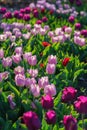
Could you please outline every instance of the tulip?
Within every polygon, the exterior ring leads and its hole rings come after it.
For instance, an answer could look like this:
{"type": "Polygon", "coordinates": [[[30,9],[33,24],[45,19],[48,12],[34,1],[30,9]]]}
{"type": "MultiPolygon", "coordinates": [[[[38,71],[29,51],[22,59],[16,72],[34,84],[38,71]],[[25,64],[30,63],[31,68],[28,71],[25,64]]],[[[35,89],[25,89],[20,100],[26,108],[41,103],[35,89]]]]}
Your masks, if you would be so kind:
{"type": "Polygon", "coordinates": [[[74,102],[75,109],[76,109],[78,113],[85,114],[87,114],[87,96],[80,96],[76,99],[78,100],[74,102]]]}
{"type": "Polygon", "coordinates": [[[2,61],[3,66],[6,67],[11,67],[12,65],[12,59],[9,57],[5,58],[3,58],[2,61]]]}
{"type": "Polygon", "coordinates": [[[65,66],[66,66],[70,60],[70,59],[71,58],[67,57],[65,58],[64,58],[62,63],[64,67],[65,66]]]}
{"type": "Polygon", "coordinates": [[[56,67],[55,64],[50,64],[48,63],[46,67],[46,72],[49,74],[54,74],[55,72],[56,67]]]}
{"type": "Polygon", "coordinates": [[[0,58],[1,60],[4,56],[4,50],[2,49],[0,49],[0,58]]]}
{"type": "Polygon", "coordinates": [[[55,54],[55,56],[51,55],[48,57],[48,63],[51,64],[57,64],[57,58],[55,54]]]}
{"type": "Polygon", "coordinates": [[[62,92],[62,102],[66,103],[69,102],[73,101],[76,97],[77,90],[74,88],[70,86],[69,87],[65,87],[62,92]]]}
{"type": "Polygon", "coordinates": [[[29,130],[39,130],[41,127],[41,123],[36,113],[31,111],[27,111],[29,112],[25,112],[23,115],[23,120],[26,125],[27,126],[29,130]]]}
{"type": "Polygon", "coordinates": [[[40,88],[45,88],[45,86],[49,84],[49,80],[47,76],[46,76],[39,78],[38,83],[38,84],[40,88]]]}
{"type": "Polygon", "coordinates": [[[63,119],[63,123],[65,127],[65,130],[77,130],[77,120],[71,115],[65,115],[63,119]]]}
{"type": "Polygon", "coordinates": [[[23,87],[25,84],[25,76],[21,74],[17,74],[15,77],[15,82],[17,86],[23,87]]]}
{"type": "Polygon", "coordinates": [[[56,114],[54,110],[48,110],[50,111],[46,112],[45,116],[47,124],[55,124],[56,122],[56,118],[57,120],[56,114]]]}
{"type": "Polygon", "coordinates": [[[20,66],[19,66],[15,68],[14,71],[15,75],[20,74],[24,75],[24,68],[20,66]]]}
{"type": "Polygon", "coordinates": [[[50,95],[51,96],[55,96],[56,94],[56,88],[54,84],[49,84],[51,85],[46,85],[44,88],[44,93],[50,95]]]}
{"type": "Polygon", "coordinates": [[[41,103],[43,108],[45,109],[49,109],[53,108],[53,104],[54,105],[52,97],[49,95],[45,95],[47,96],[43,96],[41,99],[41,103]]]}
{"type": "Polygon", "coordinates": [[[35,97],[41,96],[40,95],[40,90],[39,86],[35,84],[31,84],[30,86],[30,90],[35,97]]]}

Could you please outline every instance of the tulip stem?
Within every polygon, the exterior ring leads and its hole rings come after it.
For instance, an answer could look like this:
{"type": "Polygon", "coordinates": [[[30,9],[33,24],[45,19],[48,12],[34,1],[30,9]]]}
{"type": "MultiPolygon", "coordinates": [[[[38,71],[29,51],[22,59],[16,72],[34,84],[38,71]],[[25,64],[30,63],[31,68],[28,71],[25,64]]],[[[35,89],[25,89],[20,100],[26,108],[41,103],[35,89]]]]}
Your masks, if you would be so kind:
{"type": "Polygon", "coordinates": [[[84,130],[84,114],[82,114],[82,126],[83,130],[84,130]]]}

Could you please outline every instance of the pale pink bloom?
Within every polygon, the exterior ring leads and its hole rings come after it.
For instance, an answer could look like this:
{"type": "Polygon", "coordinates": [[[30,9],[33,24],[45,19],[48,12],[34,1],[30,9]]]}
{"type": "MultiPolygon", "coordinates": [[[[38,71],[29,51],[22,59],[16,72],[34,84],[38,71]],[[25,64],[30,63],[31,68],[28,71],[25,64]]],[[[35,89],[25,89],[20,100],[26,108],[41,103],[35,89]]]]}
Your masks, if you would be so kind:
{"type": "Polygon", "coordinates": [[[45,25],[44,28],[47,32],[50,28],[48,25],[45,25]]]}
{"type": "Polygon", "coordinates": [[[40,89],[38,85],[37,84],[33,84],[30,86],[30,90],[32,94],[36,97],[40,96],[40,89]]]}
{"type": "Polygon", "coordinates": [[[41,25],[39,24],[34,24],[34,28],[39,31],[41,29],[41,25]]]}
{"type": "Polygon", "coordinates": [[[86,42],[85,38],[81,38],[81,40],[79,44],[80,46],[84,46],[86,43],[86,42]]]}
{"type": "Polygon", "coordinates": [[[4,67],[8,67],[12,66],[12,59],[9,57],[5,58],[3,58],[2,61],[2,63],[4,67]]]}
{"type": "Polygon", "coordinates": [[[58,42],[63,43],[64,43],[66,39],[65,35],[59,35],[58,38],[58,42]]]}
{"type": "Polygon", "coordinates": [[[23,34],[23,36],[25,39],[29,39],[31,34],[29,33],[25,34],[23,34]]]}
{"type": "Polygon", "coordinates": [[[57,35],[61,35],[62,29],[63,28],[56,28],[55,33],[57,35]]]}
{"type": "Polygon", "coordinates": [[[49,31],[48,34],[49,37],[53,37],[54,36],[54,32],[53,31],[49,31]]]}
{"type": "Polygon", "coordinates": [[[39,31],[34,28],[34,29],[31,30],[31,34],[35,35],[34,36],[38,34],[39,31]]]}
{"type": "Polygon", "coordinates": [[[75,31],[74,33],[74,37],[75,36],[79,37],[81,33],[79,32],[81,31],[75,31]]]}
{"type": "Polygon", "coordinates": [[[7,79],[9,74],[9,72],[7,71],[0,73],[0,81],[1,83],[3,79],[7,79]]]}
{"type": "Polygon", "coordinates": [[[18,74],[23,74],[24,76],[24,67],[19,66],[14,69],[14,73],[17,75],[18,74]]]}
{"type": "Polygon", "coordinates": [[[50,64],[48,63],[46,67],[46,72],[49,74],[54,74],[55,72],[56,67],[55,64],[50,64]]]}
{"type": "Polygon", "coordinates": [[[28,57],[28,62],[31,66],[35,66],[37,63],[37,59],[36,55],[35,55],[28,57]]]}
{"type": "Polygon", "coordinates": [[[55,43],[59,42],[58,41],[58,36],[53,37],[55,36],[52,37],[52,42],[55,43]]]}
{"type": "Polygon", "coordinates": [[[45,86],[49,84],[49,80],[47,76],[46,76],[39,78],[38,83],[38,84],[40,88],[45,88],[45,86]]]}
{"type": "Polygon", "coordinates": [[[0,41],[6,41],[7,37],[6,35],[1,34],[0,37],[0,41]]]}
{"type": "Polygon", "coordinates": [[[26,24],[28,25],[25,25],[25,29],[29,31],[31,29],[31,25],[30,24],[26,24]]]}
{"type": "Polygon", "coordinates": [[[0,58],[1,60],[4,56],[4,50],[2,49],[0,49],[0,58]]]}
{"type": "Polygon", "coordinates": [[[16,47],[15,49],[15,53],[18,54],[22,55],[23,51],[22,52],[22,47],[16,47]]]}
{"type": "Polygon", "coordinates": [[[14,35],[10,36],[10,38],[11,42],[15,42],[16,38],[16,37],[17,36],[14,35]]]}
{"type": "Polygon", "coordinates": [[[75,35],[74,40],[75,44],[77,44],[81,46],[84,46],[86,43],[85,38],[76,37],[75,35]]]}
{"type": "Polygon", "coordinates": [[[12,36],[12,35],[11,31],[7,31],[3,33],[5,34],[4,35],[8,38],[12,36]]]}
{"type": "Polygon", "coordinates": [[[15,77],[15,82],[17,86],[23,87],[25,84],[25,76],[21,74],[17,74],[15,77]]]}
{"type": "Polygon", "coordinates": [[[51,55],[49,56],[48,57],[48,63],[51,64],[57,64],[57,58],[55,54],[55,56],[51,55]]]}
{"type": "Polygon", "coordinates": [[[36,82],[35,78],[26,78],[25,82],[25,86],[28,87],[32,85],[32,84],[36,84],[36,82]]]}
{"type": "Polygon", "coordinates": [[[65,34],[65,38],[66,40],[70,40],[70,34],[65,34]]]}
{"type": "Polygon", "coordinates": [[[23,60],[21,59],[21,55],[17,54],[15,55],[14,56],[13,54],[12,59],[14,62],[15,63],[17,64],[21,62],[19,61],[23,60]]]}
{"type": "Polygon", "coordinates": [[[25,52],[27,53],[23,54],[23,60],[24,58],[27,62],[28,61],[28,57],[31,57],[32,55],[32,53],[30,52],[25,52]]]}
{"type": "Polygon", "coordinates": [[[42,35],[45,35],[46,34],[46,30],[42,28],[41,28],[39,33],[42,35]]]}
{"type": "Polygon", "coordinates": [[[30,74],[30,76],[34,78],[37,77],[38,73],[38,69],[30,69],[26,71],[30,74]]]}
{"type": "Polygon", "coordinates": [[[66,27],[65,30],[66,33],[70,34],[72,32],[72,28],[70,27],[66,27]]]}
{"type": "Polygon", "coordinates": [[[52,96],[55,96],[56,94],[56,88],[54,84],[49,84],[51,85],[46,85],[44,89],[44,94],[52,96]]]}

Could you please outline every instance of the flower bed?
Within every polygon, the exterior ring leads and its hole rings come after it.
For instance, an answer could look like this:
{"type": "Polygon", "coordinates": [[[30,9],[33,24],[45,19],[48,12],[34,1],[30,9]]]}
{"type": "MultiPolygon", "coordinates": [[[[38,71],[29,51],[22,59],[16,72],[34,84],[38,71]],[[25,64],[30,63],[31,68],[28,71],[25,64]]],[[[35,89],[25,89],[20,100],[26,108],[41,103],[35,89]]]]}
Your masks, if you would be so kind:
{"type": "Polygon", "coordinates": [[[32,3],[28,6],[20,9],[14,10],[10,10],[6,8],[0,8],[1,21],[0,26],[0,130],[56,130],[80,130],[87,129],[87,95],[87,83],[86,79],[87,75],[87,21],[87,12],[82,10],[82,4],[79,0],[79,5],[77,1],[76,5],[72,6],[72,1],[56,1],[56,4],[49,3],[44,0],[42,1],[37,1],[37,4],[32,3]]]}

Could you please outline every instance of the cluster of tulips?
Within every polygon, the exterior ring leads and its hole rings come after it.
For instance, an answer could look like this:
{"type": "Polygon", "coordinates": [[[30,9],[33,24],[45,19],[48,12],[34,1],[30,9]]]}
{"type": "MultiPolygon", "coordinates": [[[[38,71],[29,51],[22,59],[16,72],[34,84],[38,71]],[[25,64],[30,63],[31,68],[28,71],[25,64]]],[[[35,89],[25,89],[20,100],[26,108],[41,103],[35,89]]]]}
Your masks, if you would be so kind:
{"type": "Polygon", "coordinates": [[[80,7],[82,4],[81,0],[62,0],[64,1],[57,0],[55,4],[50,3],[45,0],[38,0],[36,4],[32,3],[28,6],[18,10],[13,10],[12,12],[5,8],[4,7],[0,8],[0,14],[2,15],[2,19],[0,25],[0,107],[0,130],[55,130],[82,130],[86,129],[87,108],[87,99],[86,92],[87,88],[83,86],[79,87],[79,79],[82,79],[84,82],[84,78],[87,73],[87,33],[86,22],[85,20],[87,15],[86,11],[77,11],[76,8],[80,7]],[[71,7],[76,2],[77,7],[71,7]]]}

